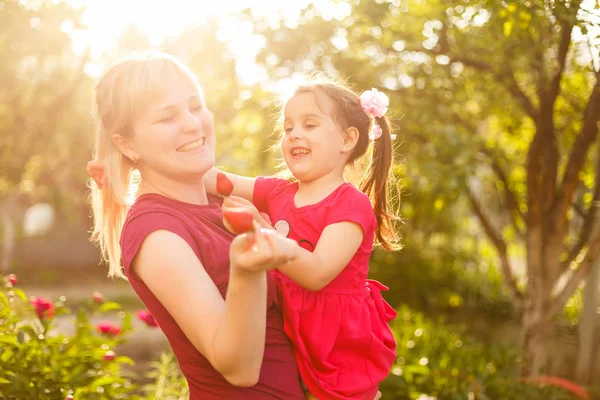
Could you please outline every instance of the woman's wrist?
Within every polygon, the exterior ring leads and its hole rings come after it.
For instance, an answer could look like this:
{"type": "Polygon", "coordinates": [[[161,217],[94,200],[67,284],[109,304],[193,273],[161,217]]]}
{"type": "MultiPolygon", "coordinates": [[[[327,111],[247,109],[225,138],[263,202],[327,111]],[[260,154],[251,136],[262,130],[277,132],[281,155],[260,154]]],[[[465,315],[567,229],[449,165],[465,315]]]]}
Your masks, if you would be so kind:
{"type": "Polygon", "coordinates": [[[255,280],[260,280],[265,274],[266,270],[251,270],[237,266],[234,262],[231,262],[230,267],[230,279],[233,278],[239,280],[246,280],[250,281],[255,280]]]}

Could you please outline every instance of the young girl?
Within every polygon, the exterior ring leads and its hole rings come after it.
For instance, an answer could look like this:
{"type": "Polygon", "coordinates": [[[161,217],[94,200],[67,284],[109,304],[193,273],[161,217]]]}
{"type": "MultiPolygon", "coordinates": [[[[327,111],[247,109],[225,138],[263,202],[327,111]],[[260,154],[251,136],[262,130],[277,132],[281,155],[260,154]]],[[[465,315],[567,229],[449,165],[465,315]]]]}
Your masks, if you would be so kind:
{"type": "MultiPolygon", "coordinates": [[[[392,158],[392,136],[385,115],[388,104],[387,97],[374,89],[359,96],[350,90],[333,83],[316,83],[299,86],[282,110],[282,129],[281,148],[285,162],[294,179],[250,178],[227,174],[234,186],[233,195],[252,201],[259,211],[267,213],[277,231],[297,242],[296,259],[281,266],[275,271],[284,313],[284,330],[293,342],[296,358],[303,381],[314,399],[374,399],[380,382],[385,379],[396,356],[394,337],[387,323],[397,315],[381,296],[382,284],[367,279],[369,258],[375,241],[387,249],[397,249],[391,215],[387,207],[387,187],[392,158]],[[359,190],[343,179],[346,166],[356,163],[367,151],[373,140],[372,158],[359,190]]],[[[224,207],[238,207],[246,205],[235,197],[225,199],[224,207]]],[[[208,191],[216,191],[214,170],[205,182],[208,191]]]]}
{"type": "MultiPolygon", "coordinates": [[[[284,331],[292,340],[302,378],[311,395],[319,399],[371,399],[376,395],[378,384],[385,379],[396,356],[394,337],[387,323],[397,315],[379,293],[387,288],[378,282],[367,279],[369,258],[374,240],[387,249],[397,249],[391,215],[387,207],[387,185],[392,159],[392,136],[385,115],[388,105],[387,96],[373,88],[360,97],[348,89],[333,83],[314,83],[298,87],[283,108],[281,148],[286,165],[293,176],[293,180],[260,177],[256,179],[227,174],[234,186],[233,194],[252,201],[258,210],[267,214],[276,230],[299,243],[298,258],[279,268],[276,273],[284,314],[284,331]],[[372,158],[359,190],[344,180],[344,170],[367,152],[370,141],[374,141],[372,158]]],[[[234,199],[225,199],[225,207],[237,207],[245,205],[234,199]]],[[[207,182],[208,191],[214,190],[213,184],[207,182]]]]}

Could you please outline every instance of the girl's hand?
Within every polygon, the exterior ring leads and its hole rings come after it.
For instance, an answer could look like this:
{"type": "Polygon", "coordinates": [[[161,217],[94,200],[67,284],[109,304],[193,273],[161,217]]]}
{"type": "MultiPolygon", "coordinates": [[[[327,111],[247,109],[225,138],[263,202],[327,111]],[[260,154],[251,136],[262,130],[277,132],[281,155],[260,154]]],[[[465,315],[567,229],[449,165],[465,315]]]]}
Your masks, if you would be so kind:
{"type": "Polygon", "coordinates": [[[271,222],[267,214],[259,212],[255,206],[249,201],[243,198],[235,196],[226,196],[223,201],[223,209],[230,208],[241,208],[245,209],[252,214],[254,218],[259,224],[263,228],[268,229],[272,229],[271,222]]]}
{"type": "Polygon", "coordinates": [[[243,234],[236,237],[233,241],[230,248],[230,258],[232,270],[245,273],[255,273],[274,269],[296,258],[296,252],[297,244],[292,240],[286,238],[272,229],[261,229],[257,227],[254,232],[243,234]]]}
{"type": "Polygon", "coordinates": [[[92,160],[87,163],[86,170],[89,176],[94,179],[99,189],[102,189],[105,183],[106,178],[104,173],[105,171],[105,165],[103,160],[92,160]]]}

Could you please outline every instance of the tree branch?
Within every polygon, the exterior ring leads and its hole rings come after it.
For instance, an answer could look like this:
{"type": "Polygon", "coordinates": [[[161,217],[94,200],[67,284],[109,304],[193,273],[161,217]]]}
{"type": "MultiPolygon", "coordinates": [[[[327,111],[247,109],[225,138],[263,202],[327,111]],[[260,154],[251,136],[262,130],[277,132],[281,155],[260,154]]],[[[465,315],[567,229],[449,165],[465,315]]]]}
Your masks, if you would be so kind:
{"type": "Polygon", "coordinates": [[[578,239],[576,243],[569,252],[567,259],[563,262],[562,267],[563,271],[567,269],[573,260],[574,260],[584,247],[588,240],[596,224],[596,218],[598,211],[598,202],[600,199],[600,155],[596,158],[595,181],[593,191],[593,196],[590,207],[588,209],[582,216],[584,222],[578,239]]]}
{"type": "Polygon", "coordinates": [[[507,246],[501,235],[493,226],[491,222],[485,213],[482,205],[473,193],[467,184],[466,191],[473,210],[477,216],[486,234],[497,249],[500,259],[505,284],[516,308],[521,308],[523,304],[523,294],[518,290],[507,253],[507,246]]]}
{"type": "Polygon", "coordinates": [[[568,208],[572,201],[575,190],[579,181],[579,174],[585,162],[589,148],[596,139],[598,135],[598,120],[600,113],[600,71],[596,75],[597,80],[594,86],[584,113],[584,118],[582,127],[573,145],[568,159],[561,186],[555,198],[552,215],[558,216],[560,218],[565,215],[568,208]]]}
{"type": "Polygon", "coordinates": [[[505,86],[517,101],[521,104],[528,115],[535,120],[538,114],[538,110],[533,104],[531,100],[522,90],[518,84],[512,71],[508,68],[500,70],[495,70],[490,64],[459,55],[453,55],[447,54],[451,61],[456,62],[460,62],[465,65],[483,71],[491,73],[498,82],[505,86]]]}
{"type": "MultiPolygon", "coordinates": [[[[553,75],[551,85],[550,84],[549,101],[552,106],[555,102],[560,90],[560,84],[566,63],[567,56],[571,41],[571,37],[573,26],[573,24],[568,21],[563,21],[561,24],[561,37],[557,57],[557,68],[553,75]]],[[[579,9],[579,3],[575,8],[579,9]]]]}
{"type": "Polygon", "coordinates": [[[524,222],[525,216],[519,207],[519,204],[515,193],[510,189],[508,177],[506,173],[496,158],[489,150],[484,148],[480,151],[489,158],[490,163],[492,170],[503,184],[505,201],[511,217],[511,222],[516,232],[520,237],[524,237],[524,234],[517,224],[517,218],[521,218],[524,222]]]}
{"type": "Polygon", "coordinates": [[[590,242],[588,250],[584,259],[577,270],[574,271],[560,293],[551,301],[547,316],[552,317],[562,310],[562,309],[568,300],[575,291],[581,282],[587,275],[590,271],[592,265],[597,259],[600,252],[600,232],[598,232],[590,242]]]}

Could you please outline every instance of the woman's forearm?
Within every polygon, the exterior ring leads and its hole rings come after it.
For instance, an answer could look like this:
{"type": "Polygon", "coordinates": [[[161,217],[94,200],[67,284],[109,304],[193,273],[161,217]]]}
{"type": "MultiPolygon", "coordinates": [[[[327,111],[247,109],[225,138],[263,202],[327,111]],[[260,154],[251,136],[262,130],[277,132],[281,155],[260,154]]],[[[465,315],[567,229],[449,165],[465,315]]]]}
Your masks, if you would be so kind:
{"type": "Polygon", "coordinates": [[[238,273],[232,267],[225,303],[225,311],[217,329],[214,342],[214,352],[217,363],[214,367],[231,383],[238,386],[253,386],[258,380],[263,359],[265,343],[266,321],[267,278],[265,272],[249,273],[238,273]]]}

